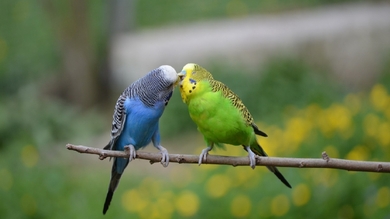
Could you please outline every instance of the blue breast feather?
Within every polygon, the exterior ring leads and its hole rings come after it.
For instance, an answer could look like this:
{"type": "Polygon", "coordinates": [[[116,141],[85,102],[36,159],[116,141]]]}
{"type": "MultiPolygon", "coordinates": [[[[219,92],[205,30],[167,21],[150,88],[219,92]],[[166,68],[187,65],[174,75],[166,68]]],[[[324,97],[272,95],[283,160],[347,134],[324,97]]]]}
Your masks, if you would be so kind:
{"type": "MultiPolygon", "coordinates": [[[[124,107],[127,115],[122,132],[116,142],[115,148],[118,150],[123,150],[125,146],[130,144],[134,146],[136,150],[144,147],[150,143],[154,134],[158,131],[158,123],[161,116],[164,110],[165,106],[164,102],[157,102],[154,106],[150,107],[145,105],[138,99],[129,99],[128,97],[124,103],[124,107]]],[[[155,142],[158,144],[160,142],[155,142]]]]}

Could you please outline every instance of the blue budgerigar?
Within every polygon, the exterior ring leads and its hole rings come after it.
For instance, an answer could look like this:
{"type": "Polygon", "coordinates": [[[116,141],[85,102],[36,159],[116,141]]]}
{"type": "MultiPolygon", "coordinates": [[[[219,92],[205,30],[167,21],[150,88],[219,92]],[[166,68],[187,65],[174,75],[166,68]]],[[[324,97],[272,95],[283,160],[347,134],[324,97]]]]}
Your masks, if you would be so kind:
{"type": "Polygon", "coordinates": [[[160,150],[162,157],[161,162],[164,167],[168,166],[169,160],[169,156],[167,150],[160,145],[159,120],[168,102],[172,95],[175,86],[178,82],[178,76],[174,68],[168,65],[164,65],[153,70],[143,77],[139,79],[129,86],[120,96],[117,101],[114,111],[111,134],[111,140],[104,149],[108,150],[123,150],[128,146],[130,153],[129,159],[125,158],[114,158],[111,175],[111,179],[104,205],[103,214],[107,212],[114,192],[125,169],[129,162],[136,157],[136,150],[144,147],[152,142],[155,147],[160,150]]]}

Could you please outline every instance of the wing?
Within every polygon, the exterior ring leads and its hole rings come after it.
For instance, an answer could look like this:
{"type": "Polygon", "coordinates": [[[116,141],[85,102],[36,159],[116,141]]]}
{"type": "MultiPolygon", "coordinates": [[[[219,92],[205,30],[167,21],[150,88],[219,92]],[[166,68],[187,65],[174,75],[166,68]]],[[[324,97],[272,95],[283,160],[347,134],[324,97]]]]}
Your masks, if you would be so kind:
{"type": "Polygon", "coordinates": [[[215,80],[211,80],[209,81],[212,88],[212,91],[215,92],[221,91],[223,96],[226,98],[230,99],[230,100],[234,107],[238,109],[241,113],[243,117],[248,125],[252,125],[253,123],[253,118],[248,110],[239,97],[224,84],[221,82],[215,80]]]}
{"type": "Polygon", "coordinates": [[[113,117],[111,133],[111,139],[109,143],[103,148],[106,150],[112,150],[114,145],[114,144],[122,132],[126,118],[126,111],[124,107],[124,103],[129,95],[127,95],[130,91],[130,87],[128,87],[119,97],[115,106],[113,117]]]}
{"type": "Polygon", "coordinates": [[[224,84],[221,82],[214,80],[209,80],[210,84],[212,88],[213,92],[222,91],[222,93],[224,97],[230,99],[232,103],[242,114],[247,124],[252,126],[254,130],[255,134],[262,136],[267,137],[267,134],[259,130],[256,124],[254,123],[253,118],[248,110],[239,97],[224,84]]]}

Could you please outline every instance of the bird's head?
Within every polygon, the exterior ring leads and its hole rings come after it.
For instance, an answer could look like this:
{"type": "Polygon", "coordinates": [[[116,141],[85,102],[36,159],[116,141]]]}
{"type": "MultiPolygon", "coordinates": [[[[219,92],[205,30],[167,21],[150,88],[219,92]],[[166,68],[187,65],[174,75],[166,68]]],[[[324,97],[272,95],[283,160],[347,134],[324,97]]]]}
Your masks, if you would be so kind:
{"type": "Polygon", "coordinates": [[[178,73],[178,76],[181,84],[183,81],[184,80],[193,80],[198,81],[207,79],[212,80],[213,78],[210,72],[198,65],[193,63],[189,63],[185,65],[180,73],[178,73]]]}
{"type": "Polygon", "coordinates": [[[161,72],[161,73],[163,80],[164,80],[170,84],[173,84],[174,86],[178,84],[180,80],[178,74],[177,74],[175,69],[171,66],[167,65],[163,65],[158,68],[161,72]]]}
{"type": "Polygon", "coordinates": [[[202,86],[203,82],[206,81],[213,80],[212,74],[207,71],[207,70],[196,64],[192,63],[189,63],[185,65],[180,73],[178,73],[181,97],[184,102],[186,103],[195,95],[200,93],[198,92],[203,90],[204,86],[202,86]]]}

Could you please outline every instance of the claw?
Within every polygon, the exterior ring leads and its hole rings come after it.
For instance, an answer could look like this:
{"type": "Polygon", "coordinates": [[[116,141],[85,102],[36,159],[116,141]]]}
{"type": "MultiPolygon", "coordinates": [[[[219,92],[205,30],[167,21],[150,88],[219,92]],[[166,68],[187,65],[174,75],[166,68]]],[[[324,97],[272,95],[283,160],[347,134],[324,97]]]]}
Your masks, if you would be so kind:
{"type": "Polygon", "coordinates": [[[206,161],[208,153],[208,152],[212,150],[212,146],[210,146],[206,148],[202,150],[202,151],[199,157],[198,165],[201,165],[202,163],[202,161],[206,161]]]}
{"type": "Polygon", "coordinates": [[[106,156],[105,152],[101,152],[100,156],[99,154],[99,159],[102,160],[106,159],[107,158],[107,154],[106,156]]]}
{"type": "Polygon", "coordinates": [[[162,153],[161,164],[165,167],[167,167],[169,164],[169,155],[167,149],[160,145],[156,147],[160,150],[161,155],[162,153]]]}
{"type": "Polygon", "coordinates": [[[248,153],[248,155],[250,162],[250,166],[253,170],[256,166],[256,159],[255,155],[250,148],[250,146],[247,146],[246,149],[248,153]]]}
{"type": "Polygon", "coordinates": [[[134,159],[136,158],[136,151],[133,145],[128,145],[124,147],[124,150],[129,153],[129,162],[130,162],[134,159]]]}

